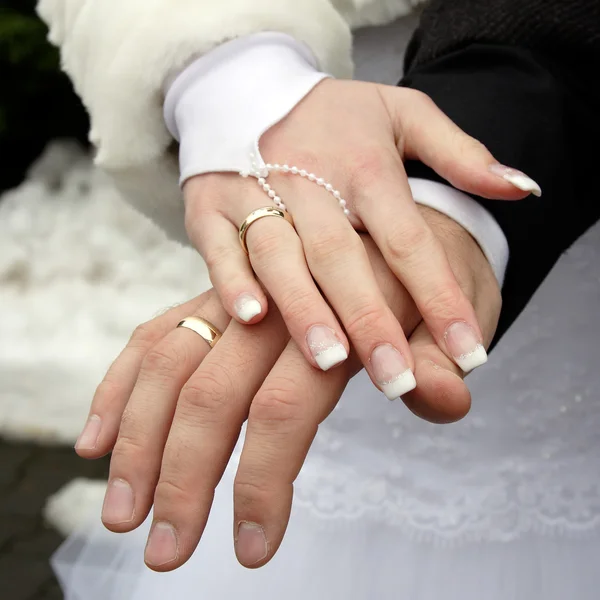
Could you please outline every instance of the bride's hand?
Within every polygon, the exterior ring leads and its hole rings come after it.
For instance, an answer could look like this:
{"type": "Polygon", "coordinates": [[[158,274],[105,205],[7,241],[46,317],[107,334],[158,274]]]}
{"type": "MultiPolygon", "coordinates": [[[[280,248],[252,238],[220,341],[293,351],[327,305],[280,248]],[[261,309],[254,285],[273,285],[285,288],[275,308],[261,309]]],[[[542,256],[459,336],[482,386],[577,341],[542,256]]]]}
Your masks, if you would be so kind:
{"type": "MultiPolygon", "coordinates": [[[[290,336],[278,312],[272,309],[262,322],[251,329],[231,320],[212,290],[140,326],[99,387],[92,403],[89,421],[75,448],[82,457],[97,458],[113,450],[108,490],[103,511],[103,523],[114,532],[128,532],[143,524],[154,502],[154,522],[145,558],[148,565],[158,571],[171,571],[187,561],[198,544],[208,518],[213,496],[246,418],[249,424],[235,482],[235,532],[237,557],[244,566],[260,567],[271,559],[281,543],[290,514],[294,482],[318,428],[337,403],[350,377],[360,369],[360,362],[354,354],[342,367],[327,373],[311,368],[290,336]],[[175,325],[189,315],[204,317],[225,333],[212,350],[198,334],[175,325]]],[[[405,289],[401,286],[368,236],[363,241],[385,301],[410,335],[410,341],[415,360],[418,388],[402,398],[413,412],[431,421],[446,422],[461,418],[470,408],[470,395],[462,380],[462,372],[438,348],[405,289]]],[[[491,340],[499,316],[500,296],[492,270],[474,240],[453,221],[429,209],[421,209],[448,254],[451,266],[467,297],[473,302],[487,345],[491,340]]],[[[376,376],[391,380],[401,374],[393,353],[386,354],[385,370],[376,376]]]]}
{"type": "Polygon", "coordinates": [[[199,175],[188,180],[184,187],[187,233],[207,262],[212,281],[227,312],[238,321],[256,323],[267,313],[267,301],[262,284],[277,306],[297,346],[312,365],[325,370],[344,360],[351,344],[375,383],[373,350],[388,343],[399,351],[407,369],[415,367],[404,331],[390,310],[376,283],[370,263],[355,229],[369,232],[390,268],[410,293],[439,347],[453,360],[480,341],[481,331],[471,303],[459,286],[442,247],[414,203],[403,166],[403,159],[418,159],[434,168],[439,174],[460,189],[491,198],[518,199],[528,194],[515,186],[535,190],[534,181],[501,170],[499,176],[488,169],[497,162],[485,147],[455,126],[428,97],[418,91],[357,82],[327,80],[320,83],[284,120],[266,133],[261,140],[261,153],[268,162],[298,166],[339,188],[352,216],[348,219],[331,193],[304,177],[274,172],[267,181],[280,195],[294,219],[296,231],[281,218],[264,218],[252,224],[247,233],[249,260],[238,242],[238,227],[251,212],[272,202],[253,178],[244,179],[234,174],[199,175]],[[454,322],[467,323],[461,343],[453,343],[447,331],[454,322]]]}

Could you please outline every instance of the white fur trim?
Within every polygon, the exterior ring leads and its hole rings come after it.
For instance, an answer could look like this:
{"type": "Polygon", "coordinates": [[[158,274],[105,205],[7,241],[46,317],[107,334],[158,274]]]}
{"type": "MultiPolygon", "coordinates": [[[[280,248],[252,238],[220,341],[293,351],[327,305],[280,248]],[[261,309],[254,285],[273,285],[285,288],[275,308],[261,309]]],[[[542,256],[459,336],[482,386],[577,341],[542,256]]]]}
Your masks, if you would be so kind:
{"type": "Polygon", "coordinates": [[[187,239],[183,226],[183,208],[178,182],[177,158],[169,153],[172,140],[162,119],[163,87],[165,81],[195,58],[227,40],[262,31],[285,32],[308,46],[316,57],[319,69],[338,77],[350,77],[352,72],[350,26],[381,23],[406,13],[420,0],[243,0],[126,0],[39,0],[38,11],[50,28],[49,39],[61,47],[62,65],[71,78],[91,117],[90,141],[97,147],[96,163],[108,172],[128,201],[162,226],[171,237],[185,243],[187,239]]]}
{"type": "Polygon", "coordinates": [[[91,116],[91,140],[97,148],[97,163],[108,170],[125,168],[155,161],[172,142],[162,118],[162,88],[169,75],[180,70],[193,59],[227,40],[261,31],[277,31],[288,34],[309,46],[317,59],[320,69],[340,77],[348,77],[352,74],[350,30],[340,15],[327,0],[255,0],[225,0],[218,2],[209,0],[127,0],[62,0],[41,0],[38,11],[50,27],[49,40],[61,45],[62,62],[91,116]]]}

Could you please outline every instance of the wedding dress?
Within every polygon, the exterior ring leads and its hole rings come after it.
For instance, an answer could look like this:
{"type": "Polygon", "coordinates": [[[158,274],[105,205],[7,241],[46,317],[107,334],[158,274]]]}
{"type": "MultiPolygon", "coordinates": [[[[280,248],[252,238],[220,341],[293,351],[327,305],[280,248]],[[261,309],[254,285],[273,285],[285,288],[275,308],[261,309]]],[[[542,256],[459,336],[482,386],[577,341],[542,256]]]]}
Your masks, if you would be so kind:
{"type": "MultiPolygon", "coordinates": [[[[600,362],[596,344],[600,337],[600,226],[596,226],[570,250],[490,357],[490,362],[468,379],[474,401],[470,414],[458,424],[439,426],[419,421],[401,403],[387,403],[362,373],[351,381],[337,408],[322,425],[296,484],[293,511],[285,539],[274,560],[261,570],[246,570],[235,562],[232,535],[232,483],[240,444],[218,488],[208,525],[199,547],[187,565],[170,574],[155,574],[143,565],[143,553],[149,522],[132,534],[116,535],[104,530],[97,518],[69,538],[52,559],[67,600],[231,600],[242,597],[251,600],[592,600],[600,599],[600,362]]],[[[398,58],[387,63],[398,67],[398,58]]],[[[385,43],[381,29],[376,34],[385,43]]]]}
{"type": "Polygon", "coordinates": [[[597,342],[600,337],[600,226],[596,226],[570,250],[490,357],[489,363],[469,378],[474,400],[470,414],[458,424],[438,426],[418,420],[400,403],[388,403],[362,374],[353,379],[334,413],[322,425],[296,484],[293,512],[286,538],[272,563],[253,572],[236,564],[232,538],[232,483],[237,451],[216,493],[208,527],[196,553],[186,565],[171,574],[154,574],[142,564],[147,524],[135,533],[120,536],[104,531],[98,519],[70,538],[52,560],[69,600],[158,600],[163,598],[221,600],[242,597],[259,600],[394,600],[597,600],[600,596],[600,408],[597,342]]]}

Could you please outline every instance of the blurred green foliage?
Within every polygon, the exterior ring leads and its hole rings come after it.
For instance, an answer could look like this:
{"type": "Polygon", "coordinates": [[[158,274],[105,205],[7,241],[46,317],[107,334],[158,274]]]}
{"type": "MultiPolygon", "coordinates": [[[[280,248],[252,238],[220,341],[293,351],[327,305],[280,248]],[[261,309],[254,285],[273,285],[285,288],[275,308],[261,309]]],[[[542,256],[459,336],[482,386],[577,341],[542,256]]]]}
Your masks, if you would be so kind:
{"type": "Polygon", "coordinates": [[[68,78],[60,71],[58,51],[46,41],[47,29],[35,13],[35,0],[0,0],[0,191],[19,183],[29,165],[40,153],[49,140],[59,137],[69,137],[85,140],[88,127],[86,114],[74,92],[68,78]]]}

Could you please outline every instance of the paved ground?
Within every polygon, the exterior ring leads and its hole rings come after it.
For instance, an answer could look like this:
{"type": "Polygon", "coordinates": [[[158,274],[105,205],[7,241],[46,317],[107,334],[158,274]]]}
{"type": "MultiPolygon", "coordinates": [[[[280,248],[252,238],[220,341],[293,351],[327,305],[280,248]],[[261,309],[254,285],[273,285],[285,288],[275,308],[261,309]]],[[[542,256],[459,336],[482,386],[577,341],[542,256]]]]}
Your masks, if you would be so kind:
{"type": "Polygon", "coordinates": [[[45,500],[62,486],[76,476],[96,478],[105,478],[108,472],[108,460],[90,462],[79,459],[71,448],[49,448],[26,444],[9,443],[0,439],[0,600],[61,600],[63,596],[49,566],[49,557],[62,541],[60,535],[45,525],[41,513],[45,500]]]}

